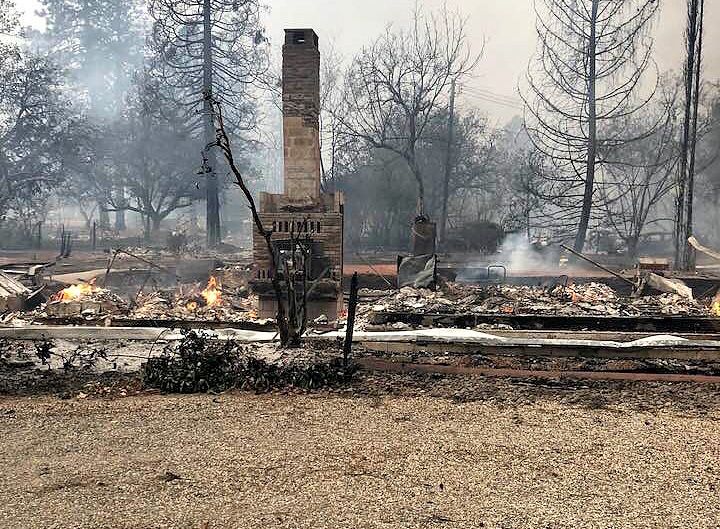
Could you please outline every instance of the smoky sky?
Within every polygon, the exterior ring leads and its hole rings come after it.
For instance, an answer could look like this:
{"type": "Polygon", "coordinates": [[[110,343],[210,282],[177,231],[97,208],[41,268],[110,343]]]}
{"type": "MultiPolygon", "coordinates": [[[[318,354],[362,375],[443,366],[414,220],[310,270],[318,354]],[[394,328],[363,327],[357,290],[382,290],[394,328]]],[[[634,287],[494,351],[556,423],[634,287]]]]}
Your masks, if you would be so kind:
{"type": "MultiPolygon", "coordinates": [[[[484,44],[484,54],[473,79],[468,82],[470,90],[461,96],[462,104],[480,108],[500,124],[521,113],[517,87],[536,48],[533,0],[423,0],[422,5],[426,9],[438,8],[444,3],[451,9],[459,9],[468,19],[468,36],[473,46],[479,51],[484,44]]],[[[283,40],[283,28],[311,27],[320,35],[321,47],[333,46],[337,52],[348,59],[383,31],[388,24],[405,25],[410,21],[417,0],[266,0],[267,10],[265,21],[274,51],[278,57],[283,40]]],[[[682,69],[686,0],[660,0],[660,10],[652,32],[654,39],[654,58],[661,71],[682,69]]],[[[709,0],[705,3],[704,78],[715,82],[720,76],[720,0],[709,0]]],[[[37,7],[37,0],[18,0],[17,4],[25,14],[25,23],[39,23],[32,13],[37,7]]]]}

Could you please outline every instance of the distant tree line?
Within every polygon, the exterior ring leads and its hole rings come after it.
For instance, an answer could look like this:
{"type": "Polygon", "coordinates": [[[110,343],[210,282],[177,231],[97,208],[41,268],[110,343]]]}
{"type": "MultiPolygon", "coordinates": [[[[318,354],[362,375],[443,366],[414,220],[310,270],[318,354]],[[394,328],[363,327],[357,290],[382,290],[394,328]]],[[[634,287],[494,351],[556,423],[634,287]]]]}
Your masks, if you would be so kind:
{"type": "Polygon", "coordinates": [[[241,147],[257,140],[251,133],[256,124],[257,102],[251,88],[259,84],[267,68],[267,47],[259,17],[259,4],[254,0],[122,0],[42,0],[40,14],[47,25],[43,31],[20,27],[13,0],[0,0],[1,30],[6,37],[0,48],[0,76],[2,80],[2,145],[0,154],[3,215],[0,228],[22,240],[46,218],[54,203],[74,206],[85,219],[88,229],[94,222],[104,231],[120,234],[126,229],[126,211],[139,214],[146,239],[156,232],[165,218],[203,199],[209,204],[207,214],[208,244],[215,247],[221,240],[219,205],[227,168],[213,162],[207,174],[198,174],[202,153],[214,139],[212,119],[203,102],[205,92],[213,93],[228,109],[228,129],[241,147]]]}
{"type": "MultiPolygon", "coordinates": [[[[347,60],[322,38],[321,144],[323,190],[345,192],[347,248],[406,249],[412,222],[422,216],[441,225],[440,249],[492,249],[493,234],[514,232],[568,242],[581,251],[599,230],[615,235],[630,256],[636,256],[644,238],[654,232],[674,232],[678,248],[691,229],[711,243],[720,244],[719,87],[701,78],[703,0],[688,0],[688,28],[685,41],[686,61],[673,72],[657,72],[651,30],[658,16],[657,0],[536,0],[537,51],[516,99],[485,93],[491,104],[515,105],[519,114],[503,126],[492,125],[478,99],[472,76],[482,71],[483,43],[469,38],[464,15],[446,8],[428,12],[418,5],[408,26],[390,26],[347,60]]],[[[94,223],[107,232],[125,233],[128,212],[140,218],[143,234],[149,239],[180,212],[204,201],[208,246],[217,246],[224,236],[222,206],[229,167],[212,146],[216,141],[208,95],[222,105],[237,164],[253,185],[278,179],[281,155],[278,78],[262,23],[260,0],[41,0],[44,31],[21,28],[13,0],[0,0],[0,230],[3,243],[29,240],[57,204],[72,204],[90,227],[94,223]]]]}

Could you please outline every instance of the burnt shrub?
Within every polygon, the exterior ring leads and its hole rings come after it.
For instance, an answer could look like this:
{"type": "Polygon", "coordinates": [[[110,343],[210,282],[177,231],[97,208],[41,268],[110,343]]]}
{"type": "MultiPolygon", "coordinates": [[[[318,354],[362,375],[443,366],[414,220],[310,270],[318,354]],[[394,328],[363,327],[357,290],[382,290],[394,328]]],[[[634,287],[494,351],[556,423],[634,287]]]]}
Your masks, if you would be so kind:
{"type": "Polygon", "coordinates": [[[166,392],[184,393],[219,392],[234,388],[258,392],[265,392],[286,387],[293,387],[305,389],[315,389],[342,384],[350,380],[356,371],[356,366],[344,367],[340,357],[324,360],[298,359],[282,363],[270,362],[253,354],[248,346],[229,340],[214,340],[200,333],[192,331],[185,334],[179,343],[166,346],[161,356],[148,359],[143,372],[143,381],[146,387],[156,388],[166,392]]]}

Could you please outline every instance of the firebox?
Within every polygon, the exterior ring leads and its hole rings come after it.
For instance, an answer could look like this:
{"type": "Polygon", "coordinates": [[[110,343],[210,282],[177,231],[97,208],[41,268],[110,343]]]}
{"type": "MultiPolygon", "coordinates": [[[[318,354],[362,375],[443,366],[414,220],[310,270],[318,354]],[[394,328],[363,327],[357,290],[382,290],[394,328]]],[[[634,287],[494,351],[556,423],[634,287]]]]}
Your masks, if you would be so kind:
{"type": "MultiPolygon", "coordinates": [[[[324,314],[331,320],[335,320],[342,309],[343,239],[343,197],[341,193],[321,193],[321,159],[319,135],[320,89],[320,55],[317,36],[312,29],[286,29],[283,50],[282,79],[284,170],[284,194],[261,193],[259,199],[260,218],[265,229],[272,231],[272,241],[278,250],[280,262],[274,264],[278,274],[284,274],[284,261],[291,260],[296,264],[299,259],[305,260],[301,280],[306,285],[313,284],[309,294],[307,312],[310,319],[324,314]]],[[[275,317],[276,305],[270,282],[271,258],[261,235],[255,230],[253,236],[253,244],[256,278],[251,284],[259,299],[258,315],[263,318],[275,317]]]]}

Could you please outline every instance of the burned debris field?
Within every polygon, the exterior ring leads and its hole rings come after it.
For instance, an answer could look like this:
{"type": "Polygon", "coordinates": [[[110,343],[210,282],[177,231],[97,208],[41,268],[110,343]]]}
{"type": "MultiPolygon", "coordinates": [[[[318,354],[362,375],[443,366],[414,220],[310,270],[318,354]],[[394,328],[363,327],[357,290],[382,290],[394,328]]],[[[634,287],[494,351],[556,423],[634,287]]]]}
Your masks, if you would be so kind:
{"type": "Polygon", "coordinates": [[[322,2],[313,0],[0,0],[0,528],[95,529],[366,528],[606,529],[717,528],[720,521],[720,37],[720,4],[699,0],[490,0],[322,2]]]}

